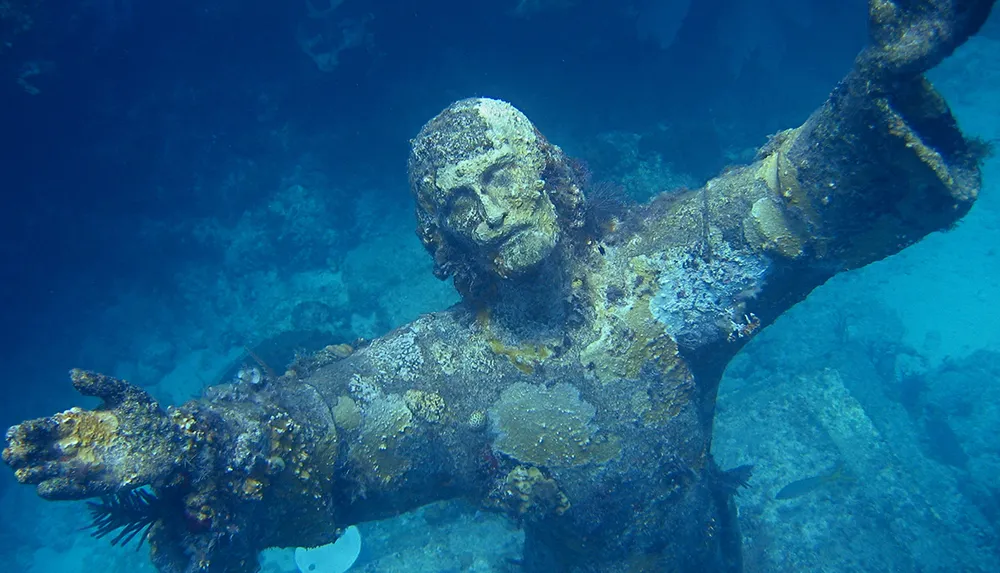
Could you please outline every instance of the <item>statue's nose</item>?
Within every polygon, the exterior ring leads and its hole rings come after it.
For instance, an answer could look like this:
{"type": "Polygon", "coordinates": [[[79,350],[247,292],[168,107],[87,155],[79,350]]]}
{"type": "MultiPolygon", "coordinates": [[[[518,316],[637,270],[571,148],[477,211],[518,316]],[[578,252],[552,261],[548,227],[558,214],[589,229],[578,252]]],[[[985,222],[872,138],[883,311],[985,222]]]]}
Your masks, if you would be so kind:
{"type": "Polygon", "coordinates": [[[488,195],[481,195],[481,202],[483,207],[484,221],[489,228],[495,229],[503,225],[507,212],[508,211],[498,204],[493,198],[488,195]]]}

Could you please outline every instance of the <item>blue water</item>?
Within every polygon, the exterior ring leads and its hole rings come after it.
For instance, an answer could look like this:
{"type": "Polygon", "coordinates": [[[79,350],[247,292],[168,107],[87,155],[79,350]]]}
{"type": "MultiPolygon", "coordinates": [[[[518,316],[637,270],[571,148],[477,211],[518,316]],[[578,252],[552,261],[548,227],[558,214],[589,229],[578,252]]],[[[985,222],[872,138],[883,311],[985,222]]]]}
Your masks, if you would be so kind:
{"type": "MultiPolygon", "coordinates": [[[[0,427],[80,404],[65,375],[72,366],[98,370],[140,383],[164,403],[180,403],[230,375],[250,347],[277,365],[331,342],[374,336],[458,300],[451,286],[434,279],[429,258],[416,238],[406,170],[408,142],[425,122],[454,100],[475,95],[506,99],[526,113],[549,139],[588,164],[596,179],[616,181],[637,201],[680,186],[696,187],[727,165],[748,162],[769,133],[800,124],[824,99],[866,42],[863,0],[582,0],[406,1],[86,0],[74,2],[10,0],[21,16],[0,10],[0,305],[0,427]]],[[[836,278],[756,338],[731,366],[721,391],[714,448],[722,467],[755,463],[754,486],[740,496],[748,571],[979,571],[996,559],[1000,534],[1000,327],[1000,159],[987,163],[982,199],[953,232],[933,236],[891,259],[836,278]],[[787,502],[772,499],[783,484],[824,471],[848,455],[855,477],[787,502]]],[[[504,571],[524,540],[512,524],[462,505],[444,504],[363,528],[367,546],[357,567],[372,571],[504,571]]],[[[0,472],[0,570],[21,572],[152,571],[144,552],[116,550],[79,532],[80,505],[42,503],[5,470],[0,472]]],[[[1000,133],[1000,13],[983,31],[931,75],[968,133],[997,141],[1000,133]]],[[[268,555],[265,572],[295,571],[287,552],[268,555]]]]}

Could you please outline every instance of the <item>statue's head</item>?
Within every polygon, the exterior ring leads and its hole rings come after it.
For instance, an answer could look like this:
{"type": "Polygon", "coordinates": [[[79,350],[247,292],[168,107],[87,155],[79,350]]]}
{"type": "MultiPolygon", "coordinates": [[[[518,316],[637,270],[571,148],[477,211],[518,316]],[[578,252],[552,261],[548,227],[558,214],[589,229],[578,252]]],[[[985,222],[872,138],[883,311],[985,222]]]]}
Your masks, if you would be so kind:
{"type": "Polygon", "coordinates": [[[547,141],[524,114],[506,102],[476,97],[454,103],[425,125],[412,143],[409,164],[410,185],[417,201],[418,235],[435,259],[435,272],[441,279],[454,275],[459,282],[465,283],[522,277],[539,267],[553,252],[568,230],[580,225],[583,199],[573,171],[561,150],[547,141]]]}

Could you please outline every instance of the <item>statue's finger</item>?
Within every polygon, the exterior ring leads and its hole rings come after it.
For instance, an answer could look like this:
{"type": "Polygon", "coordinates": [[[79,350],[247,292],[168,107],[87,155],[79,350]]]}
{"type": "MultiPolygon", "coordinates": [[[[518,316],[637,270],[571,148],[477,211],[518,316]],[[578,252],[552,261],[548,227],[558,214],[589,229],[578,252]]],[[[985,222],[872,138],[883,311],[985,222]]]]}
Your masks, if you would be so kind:
{"type": "Polygon", "coordinates": [[[107,484],[99,481],[89,482],[76,481],[64,476],[60,476],[43,481],[37,485],[37,494],[44,499],[55,501],[76,500],[94,497],[110,493],[114,490],[107,484]]]}
{"type": "Polygon", "coordinates": [[[35,465],[20,467],[15,470],[15,477],[19,483],[26,484],[39,484],[45,481],[58,477],[62,472],[58,463],[50,461],[35,465]]]}
{"type": "Polygon", "coordinates": [[[77,391],[86,396],[96,397],[104,400],[104,408],[115,408],[128,401],[132,401],[145,404],[154,402],[149,394],[126,381],[109,376],[89,371],[74,368],[70,373],[72,382],[77,391]]]}
{"type": "Polygon", "coordinates": [[[7,432],[6,437],[8,444],[2,454],[3,461],[15,469],[21,468],[30,463],[42,453],[49,450],[58,433],[58,424],[51,418],[40,418],[21,423],[10,428],[7,432]]]}

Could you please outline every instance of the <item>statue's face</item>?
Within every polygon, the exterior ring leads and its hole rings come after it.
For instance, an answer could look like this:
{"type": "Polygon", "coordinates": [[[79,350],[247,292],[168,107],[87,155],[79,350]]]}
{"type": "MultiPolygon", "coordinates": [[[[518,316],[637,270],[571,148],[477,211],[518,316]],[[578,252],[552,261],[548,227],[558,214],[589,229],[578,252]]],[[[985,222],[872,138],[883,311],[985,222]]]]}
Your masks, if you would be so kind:
{"type": "Polygon", "coordinates": [[[471,264],[505,278],[521,274],[535,267],[551,253],[560,236],[555,206],[546,192],[543,172],[547,164],[541,136],[525,116],[508,104],[494,100],[474,99],[453,104],[425,127],[413,144],[411,159],[411,178],[418,203],[422,225],[435,228],[437,235],[431,240],[447,242],[434,248],[446,248],[456,263],[471,264]]]}
{"type": "Polygon", "coordinates": [[[520,273],[536,265],[550,253],[558,239],[555,208],[544,191],[544,183],[536,164],[505,143],[502,148],[489,151],[482,158],[488,157],[488,161],[475,161],[456,164],[438,184],[437,192],[444,201],[438,217],[453,239],[476,251],[497,274],[504,277],[520,273]]]}

